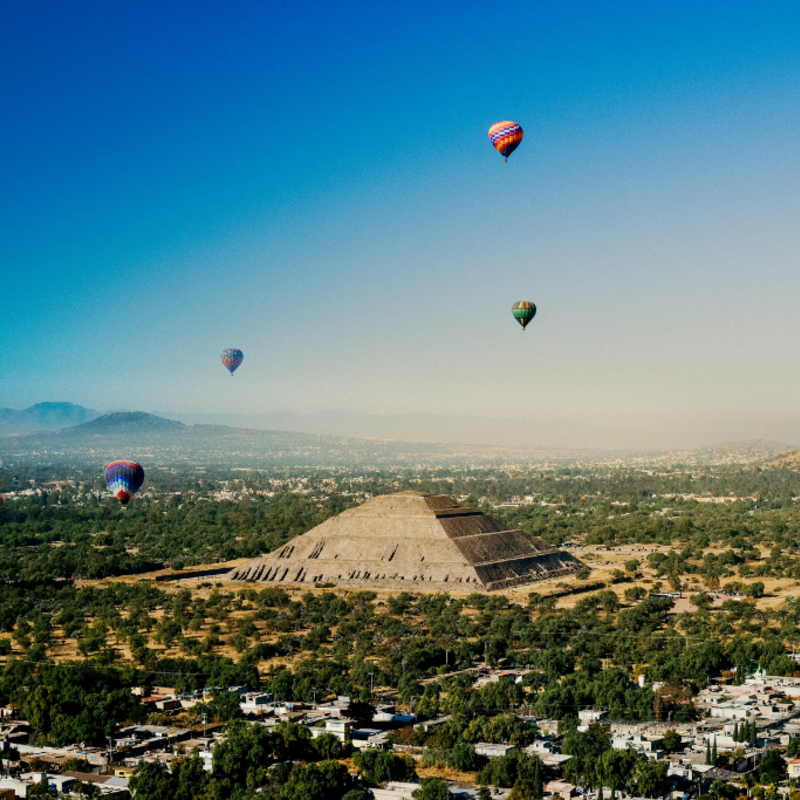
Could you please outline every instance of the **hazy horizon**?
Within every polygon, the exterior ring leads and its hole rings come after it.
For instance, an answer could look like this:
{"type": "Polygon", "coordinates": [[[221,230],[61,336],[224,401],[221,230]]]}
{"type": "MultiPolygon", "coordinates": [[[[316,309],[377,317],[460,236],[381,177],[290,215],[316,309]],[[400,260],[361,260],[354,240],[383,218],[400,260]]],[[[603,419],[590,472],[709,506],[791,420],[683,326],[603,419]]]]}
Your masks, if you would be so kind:
{"type": "MultiPolygon", "coordinates": [[[[179,422],[269,431],[281,431],[310,434],[426,443],[437,442],[468,445],[487,445],[500,447],[621,451],[632,453],[693,450],[719,445],[758,441],[778,443],[791,447],[797,446],[791,439],[773,439],[763,436],[726,436],[723,429],[715,439],[710,436],[712,428],[702,437],[669,437],[654,431],[648,438],[631,426],[626,430],[607,427],[592,428],[569,420],[544,420],[427,414],[381,415],[326,409],[304,414],[283,410],[260,414],[192,413],[156,409],[143,412],[179,422]]],[[[138,410],[121,408],[99,410],[55,402],[44,401],[27,409],[0,409],[0,437],[35,431],[65,429],[100,415],[138,410]],[[11,419],[2,412],[13,411],[11,419]],[[65,404],[71,409],[59,409],[65,404]]]]}
{"type": "Polygon", "coordinates": [[[657,7],[631,3],[540,3],[497,8],[482,3],[327,6],[314,1],[288,6],[253,3],[238,8],[184,3],[74,8],[53,2],[6,7],[0,33],[4,108],[0,251],[5,297],[0,334],[7,345],[0,367],[0,406],[23,408],[50,397],[98,409],[169,409],[183,415],[289,415],[315,426],[335,412],[367,427],[426,432],[442,425],[454,442],[530,437],[533,445],[672,449],[752,438],[800,444],[800,388],[796,364],[800,182],[797,154],[800,116],[800,16],[794,3],[675,3],[657,7]],[[526,137],[506,165],[489,144],[487,129],[502,118],[519,121],[526,137]],[[510,314],[513,301],[535,301],[539,312],[524,334],[510,314]],[[218,360],[226,347],[242,348],[245,361],[232,379],[218,360]]]}
{"type": "Polygon", "coordinates": [[[462,444],[559,448],[590,448],[633,451],[688,450],[726,443],[753,440],[773,441],[795,447],[796,440],[754,435],[727,436],[724,427],[711,428],[704,436],[667,436],[654,430],[649,435],[632,425],[628,429],[578,424],[567,419],[543,420],[520,418],[497,418],[426,414],[388,415],[364,414],[333,409],[325,409],[315,412],[301,414],[284,410],[261,414],[196,414],[154,410],[157,415],[186,422],[331,435],[427,442],[438,441],[462,444]],[[718,437],[713,435],[714,430],[720,431],[718,437]]]}

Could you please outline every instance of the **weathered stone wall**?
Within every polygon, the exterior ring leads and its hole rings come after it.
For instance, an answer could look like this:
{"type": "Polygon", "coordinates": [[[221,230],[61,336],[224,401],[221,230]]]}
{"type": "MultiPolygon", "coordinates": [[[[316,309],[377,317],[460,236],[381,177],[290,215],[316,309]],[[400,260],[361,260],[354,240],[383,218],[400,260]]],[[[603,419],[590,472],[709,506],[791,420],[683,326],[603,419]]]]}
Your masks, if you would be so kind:
{"type": "Polygon", "coordinates": [[[490,590],[511,585],[558,577],[569,574],[577,570],[582,564],[575,557],[562,551],[554,551],[550,553],[540,554],[526,558],[516,559],[479,564],[475,568],[480,579],[490,590]]]}
{"type": "Polygon", "coordinates": [[[437,516],[438,523],[449,538],[454,539],[464,536],[472,536],[478,533],[484,533],[499,532],[503,530],[502,526],[495,519],[482,515],[454,516],[437,516]]]}

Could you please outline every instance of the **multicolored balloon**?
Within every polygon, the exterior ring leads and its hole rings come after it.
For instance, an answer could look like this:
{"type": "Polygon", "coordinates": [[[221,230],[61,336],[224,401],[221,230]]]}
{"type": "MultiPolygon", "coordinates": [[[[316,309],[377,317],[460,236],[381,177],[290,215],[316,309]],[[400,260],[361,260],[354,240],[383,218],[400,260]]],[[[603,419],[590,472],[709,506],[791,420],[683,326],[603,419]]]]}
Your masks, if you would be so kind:
{"type": "Polygon", "coordinates": [[[230,372],[232,377],[234,372],[241,364],[243,360],[243,354],[241,350],[237,349],[226,349],[222,351],[221,359],[223,364],[230,372]]]}
{"type": "Polygon", "coordinates": [[[105,468],[104,475],[108,489],[119,499],[124,507],[141,486],[144,480],[144,470],[140,465],[130,461],[115,461],[105,468]]]}
{"type": "Polygon", "coordinates": [[[512,313],[514,317],[521,325],[524,331],[528,324],[534,317],[536,313],[536,306],[532,302],[526,301],[518,301],[512,307],[512,313]]]}
{"type": "Polygon", "coordinates": [[[493,145],[504,158],[506,163],[510,154],[518,147],[522,140],[523,136],[523,131],[521,127],[518,123],[510,121],[501,121],[491,126],[488,135],[493,145]]]}

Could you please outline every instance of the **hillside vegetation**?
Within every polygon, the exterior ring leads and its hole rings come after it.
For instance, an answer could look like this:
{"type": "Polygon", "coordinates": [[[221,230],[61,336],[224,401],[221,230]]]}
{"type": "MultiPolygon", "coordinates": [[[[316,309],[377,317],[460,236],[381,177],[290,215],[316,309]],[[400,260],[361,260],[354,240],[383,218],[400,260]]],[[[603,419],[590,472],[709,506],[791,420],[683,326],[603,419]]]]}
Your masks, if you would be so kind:
{"type": "Polygon", "coordinates": [[[765,462],[762,466],[765,469],[785,468],[796,469],[800,466],[800,449],[794,449],[789,452],[777,456],[765,462]]]}

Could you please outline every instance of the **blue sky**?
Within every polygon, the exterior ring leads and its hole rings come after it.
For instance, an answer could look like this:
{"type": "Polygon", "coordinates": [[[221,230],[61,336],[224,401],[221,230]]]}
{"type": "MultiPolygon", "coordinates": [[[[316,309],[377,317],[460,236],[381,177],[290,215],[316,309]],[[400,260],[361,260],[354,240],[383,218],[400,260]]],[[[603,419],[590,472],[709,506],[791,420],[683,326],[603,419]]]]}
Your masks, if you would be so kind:
{"type": "Polygon", "coordinates": [[[800,229],[800,6],[796,3],[691,2],[365,3],[42,3],[25,0],[0,8],[1,124],[0,265],[5,300],[1,318],[0,405],[19,408],[43,400],[67,400],[91,407],[212,413],[307,412],[331,408],[379,414],[434,413],[473,416],[573,421],[605,444],[681,446],[760,436],[800,444],[797,366],[800,229]],[[501,118],[522,123],[526,138],[506,165],[485,134],[501,118]],[[510,316],[510,305],[521,298],[535,301],[540,312],[524,334],[510,316]],[[241,347],[246,361],[232,380],[218,361],[223,347],[241,347]]]}

